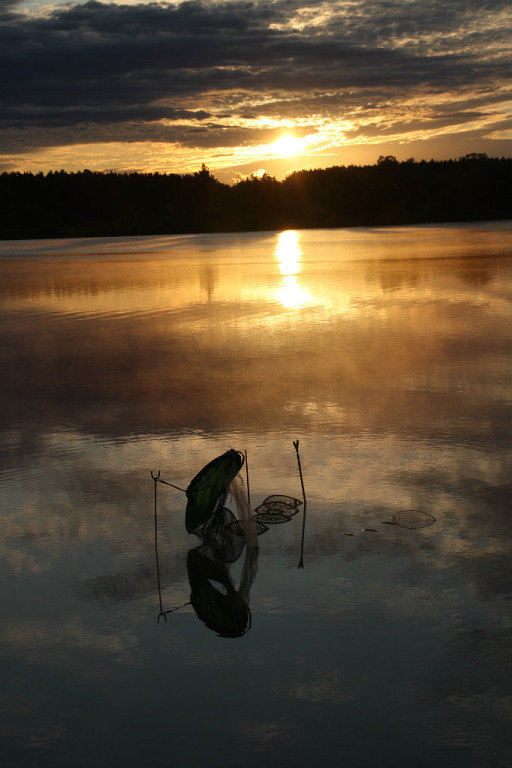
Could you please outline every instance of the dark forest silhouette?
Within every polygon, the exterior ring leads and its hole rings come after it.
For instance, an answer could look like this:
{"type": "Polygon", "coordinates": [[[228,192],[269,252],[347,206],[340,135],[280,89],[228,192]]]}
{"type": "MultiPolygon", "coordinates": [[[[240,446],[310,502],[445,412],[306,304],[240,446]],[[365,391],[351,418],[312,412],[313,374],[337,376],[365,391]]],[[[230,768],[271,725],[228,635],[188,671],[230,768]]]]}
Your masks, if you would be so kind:
{"type": "Polygon", "coordinates": [[[439,161],[397,161],[393,156],[381,157],[374,166],[338,166],[322,169],[296,171],[280,182],[269,175],[244,179],[232,186],[218,182],[203,164],[200,172],[189,174],[125,173],[84,171],[73,173],[62,171],[36,174],[15,172],[0,174],[0,239],[88,236],[114,236],[358,226],[409,224],[434,222],[491,220],[512,218],[512,158],[490,158],[481,154],[471,154],[457,160],[439,161]]]}

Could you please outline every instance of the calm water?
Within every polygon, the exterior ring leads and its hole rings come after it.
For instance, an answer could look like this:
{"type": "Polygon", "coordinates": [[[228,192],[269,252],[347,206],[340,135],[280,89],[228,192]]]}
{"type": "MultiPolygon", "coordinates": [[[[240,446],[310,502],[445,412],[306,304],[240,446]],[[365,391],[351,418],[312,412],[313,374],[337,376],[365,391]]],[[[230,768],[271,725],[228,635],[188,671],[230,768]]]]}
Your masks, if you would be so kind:
{"type": "MultiPolygon", "coordinates": [[[[2,446],[0,455],[2,632],[0,637],[2,766],[173,766],[195,768],[424,766],[508,768],[512,760],[512,541],[511,506],[512,410],[512,222],[477,225],[196,236],[0,243],[2,446]],[[298,437],[308,500],[303,569],[298,569],[303,514],[262,534],[258,553],[247,551],[212,582],[243,595],[250,606],[252,625],[242,637],[222,638],[187,604],[157,624],[159,608],[154,544],[153,471],[183,488],[205,463],[231,447],[248,451],[251,497],[255,505],[274,492],[302,497],[294,447],[298,437]],[[381,524],[394,514],[411,508],[435,515],[436,523],[420,531],[381,524]]],[[[165,612],[190,601],[196,538],[184,532],[184,494],[160,484],[158,491],[159,552],[162,606],[165,612]]]]}

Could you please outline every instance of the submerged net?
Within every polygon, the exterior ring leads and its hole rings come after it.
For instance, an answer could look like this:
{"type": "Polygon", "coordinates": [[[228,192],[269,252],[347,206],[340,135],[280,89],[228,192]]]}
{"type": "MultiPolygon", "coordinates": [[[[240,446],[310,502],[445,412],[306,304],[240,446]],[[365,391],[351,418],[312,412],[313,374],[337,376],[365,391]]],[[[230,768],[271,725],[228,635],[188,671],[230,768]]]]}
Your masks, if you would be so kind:
{"type": "Polygon", "coordinates": [[[287,522],[296,514],[302,502],[294,497],[278,494],[269,496],[253,511],[250,505],[244,482],[238,472],[243,463],[243,453],[232,450],[218,457],[204,467],[192,481],[187,489],[187,497],[186,526],[188,531],[196,534],[224,563],[233,563],[239,558],[245,545],[250,549],[258,549],[257,536],[268,530],[268,525],[272,525],[287,522]],[[232,498],[238,514],[238,519],[225,505],[228,492],[232,498]]]}
{"type": "MultiPolygon", "coordinates": [[[[268,527],[260,521],[253,517],[252,519],[254,526],[257,537],[258,536],[268,531],[268,527]]],[[[237,519],[232,523],[227,526],[232,525],[237,527],[241,529],[240,523],[237,519]]],[[[242,534],[243,537],[243,531],[242,534]]]]}
{"type": "Polygon", "coordinates": [[[392,523],[404,528],[411,529],[418,529],[430,526],[435,522],[435,517],[434,517],[428,513],[418,510],[403,510],[405,511],[400,511],[394,514],[391,519],[392,523]]]}
{"type": "Polygon", "coordinates": [[[223,507],[214,514],[196,534],[208,545],[220,559],[226,563],[234,563],[241,555],[245,542],[243,530],[233,514],[229,509],[223,507]]]}
{"type": "Polygon", "coordinates": [[[298,509],[302,502],[294,497],[282,495],[271,495],[264,500],[255,510],[255,520],[268,524],[275,524],[287,522],[298,512],[298,509]]]}
{"type": "MultiPolygon", "coordinates": [[[[196,529],[194,533],[213,550],[216,556],[226,563],[230,564],[235,562],[240,556],[246,543],[249,548],[258,548],[257,537],[269,529],[262,519],[254,515],[248,501],[242,477],[236,477],[230,485],[229,490],[238,512],[238,520],[231,510],[223,506],[218,506],[210,517],[202,527],[196,529]]],[[[276,512],[270,522],[281,522],[276,512]]],[[[289,520],[288,515],[282,521],[289,520]]]]}

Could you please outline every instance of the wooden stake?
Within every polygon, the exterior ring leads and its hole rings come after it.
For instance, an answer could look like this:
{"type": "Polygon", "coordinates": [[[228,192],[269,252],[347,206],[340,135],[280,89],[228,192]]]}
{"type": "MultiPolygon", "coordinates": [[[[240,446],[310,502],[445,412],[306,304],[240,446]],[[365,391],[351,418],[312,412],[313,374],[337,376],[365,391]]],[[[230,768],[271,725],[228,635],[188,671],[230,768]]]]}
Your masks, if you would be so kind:
{"type": "Polygon", "coordinates": [[[307,504],[305,491],[302,471],[300,458],[299,451],[299,441],[298,439],[292,442],[296,451],[299,472],[301,484],[303,499],[303,522],[302,529],[301,546],[300,559],[297,567],[301,570],[304,566],[303,558],[304,552],[305,529],[306,517],[306,506],[307,504]]]}

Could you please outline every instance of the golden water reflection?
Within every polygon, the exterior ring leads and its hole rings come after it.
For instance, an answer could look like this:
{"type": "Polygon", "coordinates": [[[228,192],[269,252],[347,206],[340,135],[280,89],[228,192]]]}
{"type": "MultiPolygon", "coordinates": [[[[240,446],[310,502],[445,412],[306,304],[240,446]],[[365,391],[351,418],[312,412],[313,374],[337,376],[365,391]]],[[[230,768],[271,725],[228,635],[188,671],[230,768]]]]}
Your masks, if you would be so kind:
{"type": "Polygon", "coordinates": [[[279,263],[279,269],[282,275],[286,276],[295,275],[301,270],[301,261],[302,251],[300,245],[300,236],[298,232],[293,230],[282,231],[278,236],[275,255],[279,263]]]}
{"type": "MultiPolygon", "coordinates": [[[[446,422],[448,431],[471,432],[483,392],[486,398],[486,419],[493,424],[503,424],[503,412],[510,403],[509,357],[512,278],[510,251],[512,236],[498,231],[494,239],[463,227],[445,230],[443,243],[463,243],[445,258],[417,258],[414,249],[425,242],[425,229],[411,228],[404,232],[288,232],[194,238],[188,251],[178,249],[168,237],[160,258],[142,241],[148,252],[129,259],[125,253],[103,255],[101,239],[95,252],[80,253],[80,240],[59,257],[0,260],[0,361],[3,371],[4,427],[17,426],[18,420],[52,430],[64,424],[90,431],[136,434],[168,429],[289,429],[291,423],[303,429],[362,429],[420,435],[439,434],[439,425],[446,422]]],[[[119,239],[118,249],[127,247],[124,239],[119,239]]],[[[59,243],[47,242],[48,252],[59,243]]]]}
{"type": "Polygon", "coordinates": [[[311,302],[311,296],[309,292],[300,285],[295,275],[287,275],[283,277],[283,282],[277,292],[277,297],[282,306],[288,309],[297,309],[305,306],[311,302]]]}
{"type": "Polygon", "coordinates": [[[294,230],[288,230],[280,233],[277,238],[277,244],[275,250],[275,257],[278,262],[279,270],[282,276],[282,283],[277,292],[277,299],[285,309],[293,309],[300,308],[312,302],[311,294],[300,284],[297,276],[301,269],[302,250],[300,244],[300,233],[294,230]]]}

